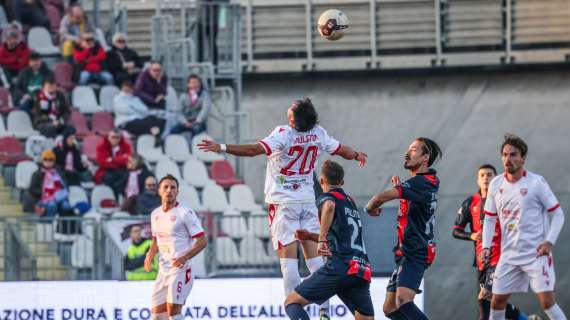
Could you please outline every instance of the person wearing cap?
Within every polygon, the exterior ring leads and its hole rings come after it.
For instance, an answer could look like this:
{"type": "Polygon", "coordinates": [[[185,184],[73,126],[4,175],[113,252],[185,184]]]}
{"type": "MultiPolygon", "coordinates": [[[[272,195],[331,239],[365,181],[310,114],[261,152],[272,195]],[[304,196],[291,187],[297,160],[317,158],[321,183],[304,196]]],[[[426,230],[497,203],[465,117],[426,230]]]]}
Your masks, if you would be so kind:
{"type": "Polygon", "coordinates": [[[128,248],[127,256],[125,258],[125,262],[126,276],[128,281],[139,280],[153,280],[156,278],[158,269],[158,254],[155,258],[152,265],[152,269],[150,272],[146,272],[144,268],[144,261],[147,253],[151,246],[153,240],[142,238],[141,231],[141,227],[137,225],[131,227],[130,234],[131,244],[128,248]]]}
{"type": "Polygon", "coordinates": [[[41,156],[41,163],[39,168],[32,176],[29,190],[28,191],[34,204],[34,211],[41,217],[53,217],[57,215],[69,215],[72,210],[68,197],[69,193],[63,174],[55,165],[56,156],[52,150],[45,150],[41,156]]]}
{"type": "Polygon", "coordinates": [[[130,80],[134,83],[143,67],[143,63],[137,52],[127,46],[127,38],[125,34],[121,33],[116,33],[112,39],[112,48],[107,54],[107,63],[109,70],[113,76],[116,85],[119,86],[126,80],[130,80]]]}
{"type": "Polygon", "coordinates": [[[21,29],[21,26],[17,23],[13,23],[2,31],[2,44],[0,47],[0,66],[2,66],[7,73],[8,79],[11,83],[23,69],[27,67],[29,62],[29,57],[32,52],[24,40],[21,29]]]}
{"type": "Polygon", "coordinates": [[[62,132],[63,140],[53,149],[56,159],[56,165],[63,173],[65,179],[69,185],[80,185],[81,182],[88,182],[92,181],[92,175],[85,164],[88,160],[84,157],[82,157],[76,138],[76,130],[72,127],[68,127],[62,132]]]}
{"type": "Polygon", "coordinates": [[[62,92],[58,91],[56,83],[53,77],[47,77],[43,82],[42,89],[36,94],[36,99],[32,113],[32,121],[35,129],[39,131],[43,135],[49,138],[55,137],[63,132],[68,126],[67,122],[70,116],[70,108],[62,92]]]}
{"type": "Polygon", "coordinates": [[[94,82],[100,84],[104,84],[108,85],[113,84],[113,76],[109,72],[105,70],[104,65],[107,55],[103,48],[95,38],[95,36],[91,33],[83,33],[81,37],[80,43],[74,46],[73,53],[74,62],[80,71],[79,80],[79,85],[86,85],[94,82]]]}
{"type": "Polygon", "coordinates": [[[27,67],[21,71],[16,81],[16,85],[14,89],[14,101],[18,103],[18,108],[31,114],[34,101],[37,94],[41,89],[44,81],[46,79],[54,76],[52,71],[49,68],[42,60],[41,56],[37,52],[32,52],[29,57],[29,62],[27,67]]]}

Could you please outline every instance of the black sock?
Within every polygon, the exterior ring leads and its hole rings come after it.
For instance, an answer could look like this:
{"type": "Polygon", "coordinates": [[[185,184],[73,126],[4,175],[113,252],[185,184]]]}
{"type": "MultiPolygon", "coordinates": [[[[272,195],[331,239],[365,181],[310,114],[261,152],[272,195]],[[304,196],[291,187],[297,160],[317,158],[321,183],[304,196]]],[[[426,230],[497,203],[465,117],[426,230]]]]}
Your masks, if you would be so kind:
{"type": "Polygon", "coordinates": [[[490,301],[485,299],[480,299],[482,300],[478,300],[481,312],[481,319],[484,320],[489,320],[490,314],[490,301]]]}
{"type": "Polygon", "coordinates": [[[286,306],[285,309],[286,314],[288,315],[291,320],[310,320],[309,316],[308,315],[301,305],[297,303],[293,303],[286,306]]]}
{"type": "Polygon", "coordinates": [[[511,320],[517,320],[519,319],[520,311],[513,305],[509,303],[506,308],[505,318],[511,320]]]}
{"type": "Polygon", "coordinates": [[[411,302],[405,303],[406,304],[400,306],[399,311],[407,318],[405,319],[422,320],[429,320],[425,314],[415,305],[413,301],[409,301],[411,302]]]}
{"type": "Polygon", "coordinates": [[[394,320],[407,320],[408,318],[398,309],[396,309],[396,310],[392,312],[385,315],[388,318],[394,320]]]}

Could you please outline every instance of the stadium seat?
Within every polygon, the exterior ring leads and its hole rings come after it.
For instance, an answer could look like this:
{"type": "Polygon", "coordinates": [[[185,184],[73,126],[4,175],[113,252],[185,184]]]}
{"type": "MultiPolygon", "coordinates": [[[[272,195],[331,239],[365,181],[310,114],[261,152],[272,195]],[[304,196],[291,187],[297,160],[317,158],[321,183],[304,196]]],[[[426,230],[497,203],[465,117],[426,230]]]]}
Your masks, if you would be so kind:
{"type": "Polygon", "coordinates": [[[235,173],[233,168],[229,162],[225,160],[219,160],[211,162],[210,173],[210,177],[218,184],[225,188],[228,188],[234,185],[241,184],[243,183],[242,180],[236,178],[235,173]]]}
{"type": "Polygon", "coordinates": [[[224,212],[230,209],[232,209],[228,203],[223,188],[217,185],[208,185],[203,189],[202,194],[202,198],[204,207],[208,210],[215,212],[224,212]]]}
{"type": "Polygon", "coordinates": [[[91,134],[91,132],[88,127],[87,120],[83,114],[78,110],[74,109],[71,114],[70,119],[70,123],[76,130],[76,136],[80,139],[82,139],[90,134],[91,134]]]}
{"type": "Polygon", "coordinates": [[[84,235],[75,238],[71,248],[71,263],[72,267],[80,269],[87,268],[92,268],[94,260],[94,245],[93,240],[84,235]]]}
{"type": "Polygon", "coordinates": [[[149,134],[145,134],[138,137],[137,142],[137,146],[136,150],[138,154],[139,154],[146,160],[150,162],[156,162],[160,159],[165,157],[165,156],[160,146],[155,146],[155,137],[149,134]]]}
{"type": "Polygon", "coordinates": [[[260,205],[255,203],[253,193],[250,187],[244,184],[235,185],[230,188],[229,195],[229,202],[231,206],[240,211],[245,212],[249,212],[258,211],[262,209],[260,205]]]}
{"type": "Polygon", "coordinates": [[[102,138],[99,136],[94,134],[90,134],[90,135],[85,136],[82,142],[81,149],[83,154],[87,156],[89,160],[96,162],[97,156],[97,145],[102,138]]]}
{"type": "Polygon", "coordinates": [[[31,50],[36,52],[42,55],[58,55],[59,51],[58,47],[54,46],[49,32],[46,28],[42,27],[32,27],[29,31],[28,35],[27,42],[31,50]]]}
{"type": "Polygon", "coordinates": [[[193,157],[190,151],[187,140],[181,135],[177,134],[171,134],[167,136],[165,143],[165,154],[169,157],[176,162],[184,162],[188,160],[193,157]]]}
{"type": "MultiPolygon", "coordinates": [[[[52,34],[57,35],[58,36],[61,19],[61,14],[59,10],[56,6],[53,5],[49,3],[45,5],[46,12],[50,25],[50,30],[52,34]]],[[[60,42],[56,41],[56,44],[60,42]]]]}
{"type": "Polygon", "coordinates": [[[178,166],[175,162],[170,159],[166,157],[161,157],[156,164],[155,171],[155,175],[160,181],[160,179],[168,174],[170,174],[180,181],[182,181],[182,177],[180,173],[180,170],[178,166]]]}
{"type": "Polygon", "coordinates": [[[31,181],[32,175],[38,170],[38,166],[35,162],[27,160],[28,161],[23,161],[19,162],[16,166],[16,170],[15,183],[17,188],[21,190],[25,190],[29,189],[31,181]]]}
{"type": "Polygon", "coordinates": [[[31,160],[24,152],[22,145],[18,139],[14,137],[10,136],[0,137],[0,164],[7,166],[12,166],[17,164],[18,162],[26,160],[31,160]]]}
{"type": "Polygon", "coordinates": [[[176,91],[173,87],[169,85],[167,89],[166,104],[166,108],[168,111],[175,112],[179,112],[181,109],[176,91]]]}
{"type": "Polygon", "coordinates": [[[187,206],[194,210],[196,212],[201,212],[207,210],[202,204],[199,198],[198,191],[192,186],[188,185],[185,181],[180,181],[180,185],[178,199],[182,205],[187,206]]]}
{"type": "Polygon", "coordinates": [[[33,129],[31,120],[29,116],[26,112],[19,110],[14,110],[8,114],[7,121],[7,131],[12,135],[20,139],[28,138],[33,135],[39,135],[39,132],[33,129]]]}
{"type": "Polygon", "coordinates": [[[257,237],[264,238],[269,238],[270,234],[269,223],[267,213],[264,211],[259,211],[252,213],[249,217],[249,227],[250,233],[257,237]]]}
{"type": "Polygon", "coordinates": [[[0,137],[7,136],[8,134],[4,123],[4,119],[3,116],[0,115],[0,137]]]}
{"type": "Polygon", "coordinates": [[[78,186],[69,186],[69,201],[71,205],[71,206],[75,206],[77,203],[81,202],[85,202],[89,203],[88,197],[84,189],[78,186]]]}
{"type": "Polygon", "coordinates": [[[6,114],[13,110],[14,106],[10,91],[6,88],[0,87],[0,113],[2,114],[6,114]]]}
{"type": "Polygon", "coordinates": [[[206,167],[202,161],[192,158],[185,162],[183,168],[183,172],[184,180],[194,187],[199,188],[203,188],[208,185],[215,185],[215,181],[211,180],[208,175],[206,167]]]}
{"type": "Polygon", "coordinates": [[[215,240],[215,246],[216,258],[217,262],[221,265],[234,265],[239,264],[241,259],[238,253],[236,244],[231,238],[227,237],[216,237],[215,240]]]}
{"type": "Polygon", "coordinates": [[[221,219],[221,228],[223,232],[232,238],[242,238],[248,234],[247,226],[243,217],[239,216],[223,216],[221,219]]]}
{"type": "Polygon", "coordinates": [[[101,207],[101,201],[104,200],[111,199],[114,201],[116,201],[113,191],[109,186],[105,185],[96,185],[92,191],[91,196],[91,205],[95,210],[100,211],[101,207]]]}
{"type": "Polygon", "coordinates": [[[101,111],[93,113],[91,122],[92,126],[92,131],[97,134],[104,136],[110,131],[114,128],[114,118],[112,113],[105,111],[101,111]]]}
{"type": "Polygon", "coordinates": [[[210,162],[220,160],[224,160],[224,156],[218,153],[210,152],[205,152],[201,150],[198,149],[197,144],[201,142],[201,141],[205,139],[208,140],[214,140],[213,138],[208,135],[204,133],[203,133],[193,137],[192,142],[192,154],[197,158],[205,162],[210,162]]]}
{"type": "Polygon", "coordinates": [[[269,264],[278,263],[278,259],[273,252],[267,252],[262,240],[259,239],[252,235],[247,235],[240,241],[240,255],[244,263],[250,265],[265,265],[269,264]],[[275,258],[271,256],[273,254],[275,258]]]}
{"type": "Polygon", "coordinates": [[[5,11],[3,7],[4,6],[0,6],[0,26],[5,26],[3,25],[9,24],[9,22],[5,11]]]}
{"type": "Polygon", "coordinates": [[[82,231],[85,236],[91,239],[94,239],[96,227],[100,223],[102,216],[102,214],[94,210],[90,210],[90,211],[83,215],[82,224],[81,223],[82,229],[82,231]]]}
{"type": "Polygon", "coordinates": [[[71,91],[75,85],[72,80],[73,76],[73,66],[68,63],[57,63],[54,68],[54,76],[57,86],[67,92],[71,91]]]}
{"type": "Polygon", "coordinates": [[[113,100],[114,96],[120,92],[119,88],[113,85],[106,85],[101,88],[101,89],[99,93],[99,101],[101,106],[107,111],[112,111],[113,109],[113,100]]]}
{"type": "Polygon", "coordinates": [[[42,152],[46,150],[54,148],[54,140],[45,137],[40,135],[35,135],[27,138],[25,144],[25,154],[31,158],[35,160],[39,160],[42,152]]]}
{"type": "Polygon", "coordinates": [[[113,219],[114,218],[128,218],[132,216],[127,212],[123,211],[117,211],[112,214],[113,219]]]}
{"type": "Polygon", "coordinates": [[[87,86],[76,86],[72,92],[72,106],[77,108],[83,113],[91,114],[100,111],[104,111],[103,109],[97,102],[96,96],[94,91],[91,87],[87,86]]]}

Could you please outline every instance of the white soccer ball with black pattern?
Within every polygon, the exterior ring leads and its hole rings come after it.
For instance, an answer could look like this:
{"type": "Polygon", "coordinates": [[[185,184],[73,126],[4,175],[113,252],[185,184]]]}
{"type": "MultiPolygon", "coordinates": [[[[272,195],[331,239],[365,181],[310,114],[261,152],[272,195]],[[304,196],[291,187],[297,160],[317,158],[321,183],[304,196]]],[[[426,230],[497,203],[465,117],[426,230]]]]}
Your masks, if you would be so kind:
{"type": "Polygon", "coordinates": [[[330,9],[320,14],[318,21],[318,30],[321,36],[325,39],[332,41],[338,40],[342,38],[349,27],[349,20],[347,16],[342,11],[335,9],[330,9]]]}

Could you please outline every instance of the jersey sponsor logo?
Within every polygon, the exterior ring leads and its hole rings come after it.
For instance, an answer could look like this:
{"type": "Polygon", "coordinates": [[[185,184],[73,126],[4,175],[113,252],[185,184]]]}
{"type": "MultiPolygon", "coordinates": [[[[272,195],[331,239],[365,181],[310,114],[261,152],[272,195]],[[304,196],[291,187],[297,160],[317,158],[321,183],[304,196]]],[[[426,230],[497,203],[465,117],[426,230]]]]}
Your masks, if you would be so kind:
{"type": "Polygon", "coordinates": [[[520,213],[520,209],[516,208],[518,209],[513,210],[507,209],[503,209],[502,212],[502,216],[505,218],[509,218],[509,217],[513,219],[517,219],[518,218],[520,213]]]}
{"type": "Polygon", "coordinates": [[[526,188],[521,188],[520,191],[520,193],[523,197],[526,196],[527,192],[528,194],[528,189],[526,188]]]}

